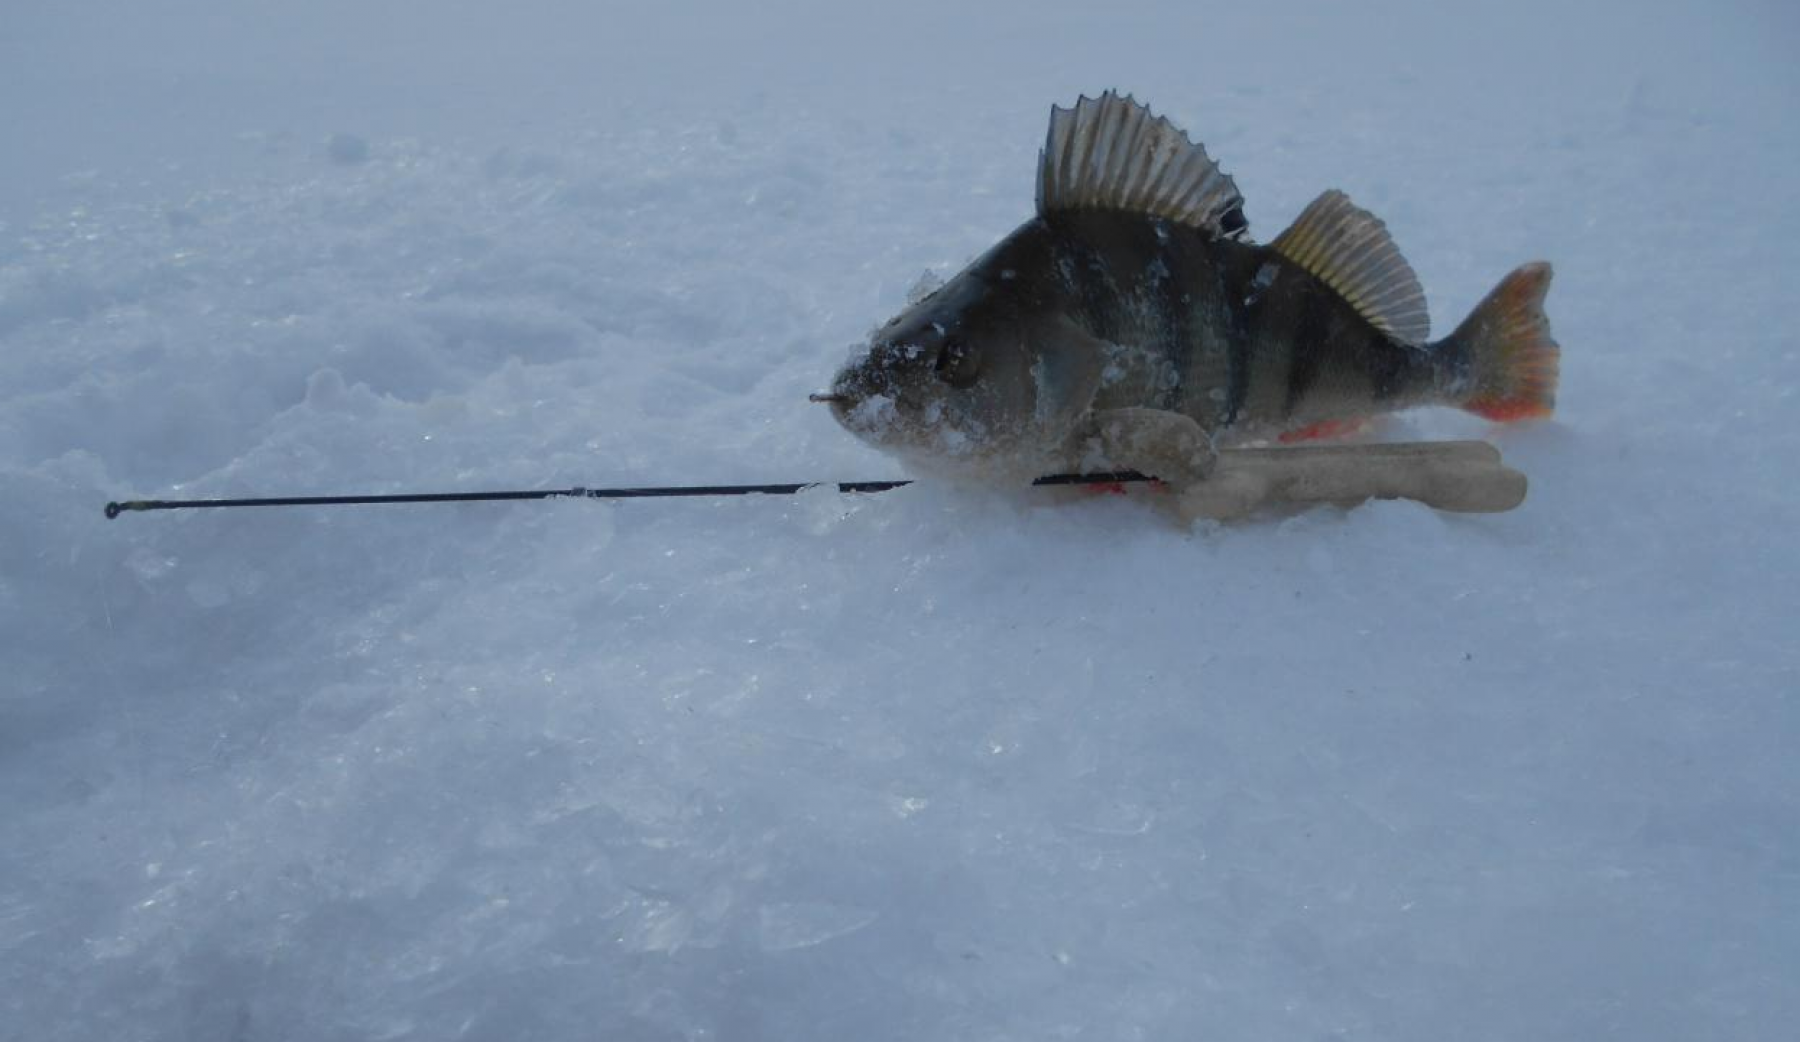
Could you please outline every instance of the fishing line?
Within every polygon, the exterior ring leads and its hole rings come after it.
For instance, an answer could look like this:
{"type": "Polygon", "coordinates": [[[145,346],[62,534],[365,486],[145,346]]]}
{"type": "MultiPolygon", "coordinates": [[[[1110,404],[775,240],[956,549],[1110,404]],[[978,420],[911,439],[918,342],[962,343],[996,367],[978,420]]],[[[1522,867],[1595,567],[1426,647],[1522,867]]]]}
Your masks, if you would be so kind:
{"type": "MultiPolygon", "coordinates": [[[[616,499],[750,495],[790,495],[818,487],[834,488],[839,493],[879,493],[912,484],[910,480],[604,488],[583,488],[430,493],[179,500],[144,499],[108,502],[103,510],[110,520],[124,513],[216,508],[406,504],[539,500],[561,498],[616,499]]],[[[1134,471],[1081,474],[1058,474],[1035,479],[1034,486],[1103,485],[1154,480],[1134,471]]]]}

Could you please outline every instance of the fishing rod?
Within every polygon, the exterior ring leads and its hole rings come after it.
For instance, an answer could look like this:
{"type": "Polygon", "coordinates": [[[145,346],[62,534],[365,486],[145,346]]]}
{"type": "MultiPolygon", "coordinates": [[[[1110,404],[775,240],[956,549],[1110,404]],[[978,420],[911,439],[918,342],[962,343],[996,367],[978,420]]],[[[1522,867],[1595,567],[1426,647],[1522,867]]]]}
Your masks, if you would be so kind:
{"type": "MultiPolygon", "coordinates": [[[[110,520],[124,513],[217,508],[516,501],[563,498],[616,499],[750,495],[791,495],[814,488],[829,487],[840,493],[879,493],[912,484],[911,480],[607,488],[574,487],[565,489],[481,491],[476,492],[172,500],[145,499],[108,502],[103,510],[110,520]]],[[[1083,474],[1058,474],[1035,479],[1033,486],[1110,485],[1155,480],[1134,470],[1083,474]]]]}

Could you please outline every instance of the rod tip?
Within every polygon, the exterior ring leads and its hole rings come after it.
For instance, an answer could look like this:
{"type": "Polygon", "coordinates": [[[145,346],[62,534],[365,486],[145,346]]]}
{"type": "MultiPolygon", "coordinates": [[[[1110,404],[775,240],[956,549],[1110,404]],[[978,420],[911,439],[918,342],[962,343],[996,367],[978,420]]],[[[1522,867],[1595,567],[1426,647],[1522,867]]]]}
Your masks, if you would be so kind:
{"type": "Polygon", "coordinates": [[[115,501],[106,503],[104,510],[105,516],[109,519],[114,519],[121,513],[124,508],[122,504],[115,501]]]}

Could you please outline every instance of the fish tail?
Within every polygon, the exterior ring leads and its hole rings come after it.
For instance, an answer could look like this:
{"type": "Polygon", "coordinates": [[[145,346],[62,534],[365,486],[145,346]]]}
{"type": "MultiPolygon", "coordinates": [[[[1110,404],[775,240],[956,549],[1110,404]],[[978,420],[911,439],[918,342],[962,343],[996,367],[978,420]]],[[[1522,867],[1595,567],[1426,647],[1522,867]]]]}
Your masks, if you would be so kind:
{"type": "Polygon", "coordinates": [[[1489,419],[1502,422],[1549,416],[1553,411],[1559,374],[1560,348],[1553,338],[1542,306],[1553,275],[1550,264],[1538,261],[1516,269],[1503,280],[1448,339],[1448,359],[1457,371],[1455,405],[1489,419]]]}

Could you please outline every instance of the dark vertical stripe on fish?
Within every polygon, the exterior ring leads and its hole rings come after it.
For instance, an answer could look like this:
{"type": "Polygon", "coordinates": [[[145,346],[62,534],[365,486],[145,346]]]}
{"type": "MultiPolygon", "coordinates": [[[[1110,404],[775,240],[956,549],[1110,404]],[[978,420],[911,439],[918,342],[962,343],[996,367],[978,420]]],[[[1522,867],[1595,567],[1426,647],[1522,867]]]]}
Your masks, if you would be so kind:
{"type": "Polygon", "coordinates": [[[1153,296],[1153,303],[1163,330],[1164,348],[1170,372],[1176,375],[1163,390],[1159,399],[1159,408],[1178,411],[1186,396],[1186,377],[1189,373],[1196,342],[1193,307],[1181,299],[1186,295],[1181,288],[1186,279],[1176,277],[1170,273],[1171,266],[1165,250],[1157,254],[1165,273],[1146,288],[1153,296]]]}
{"type": "Polygon", "coordinates": [[[1284,417],[1292,417],[1302,401],[1318,380],[1322,369],[1329,327],[1331,302],[1323,292],[1315,290],[1299,295],[1297,319],[1291,343],[1292,363],[1289,369],[1284,404],[1284,417]]]}
{"type": "Polygon", "coordinates": [[[1253,320],[1251,314],[1255,293],[1232,292],[1228,287],[1225,274],[1222,269],[1218,277],[1218,297],[1223,303],[1223,309],[1230,327],[1227,338],[1228,376],[1219,425],[1228,427],[1237,421],[1246,403],[1250,387],[1255,337],[1252,333],[1253,320]]]}
{"type": "Polygon", "coordinates": [[[1228,426],[1236,422],[1245,404],[1250,386],[1252,345],[1247,337],[1234,337],[1229,345],[1230,375],[1226,398],[1223,425],[1228,426]]]}
{"type": "Polygon", "coordinates": [[[1124,304],[1109,266],[1098,251],[1076,243],[1070,243],[1060,263],[1064,274],[1088,318],[1090,327],[1105,339],[1115,340],[1120,336],[1124,304]]]}
{"type": "Polygon", "coordinates": [[[1402,347],[1377,336],[1370,344],[1370,376],[1373,395],[1376,401],[1385,403],[1394,399],[1407,389],[1416,364],[1413,350],[1402,347]]]}

